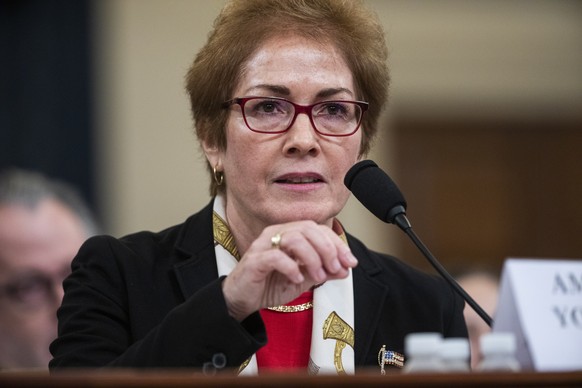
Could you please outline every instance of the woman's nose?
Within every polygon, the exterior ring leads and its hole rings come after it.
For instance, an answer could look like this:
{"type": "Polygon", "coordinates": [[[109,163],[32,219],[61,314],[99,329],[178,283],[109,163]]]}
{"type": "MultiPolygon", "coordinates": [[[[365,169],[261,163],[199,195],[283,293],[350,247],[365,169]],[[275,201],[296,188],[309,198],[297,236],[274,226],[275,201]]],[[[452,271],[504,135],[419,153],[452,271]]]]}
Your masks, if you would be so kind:
{"type": "Polygon", "coordinates": [[[297,116],[293,124],[286,133],[285,153],[289,155],[298,155],[300,156],[308,154],[314,156],[320,153],[320,148],[318,135],[313,126],[310,119],[307,114],[301,113],[297,115],[297,116]]]}

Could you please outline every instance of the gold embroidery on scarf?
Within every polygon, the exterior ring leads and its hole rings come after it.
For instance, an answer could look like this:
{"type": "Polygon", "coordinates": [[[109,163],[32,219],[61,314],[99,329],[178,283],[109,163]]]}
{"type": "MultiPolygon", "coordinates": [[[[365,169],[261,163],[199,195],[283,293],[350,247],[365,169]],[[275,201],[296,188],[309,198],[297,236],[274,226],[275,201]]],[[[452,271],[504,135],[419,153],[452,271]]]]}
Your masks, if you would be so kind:
{"type": "Polygon", "coordinates": [[[240,261],[240,256],[235,243],[234,238],[228,227],[227,223],[215,212],[213,212],[213,234],[215,242],[219,244],[223,247],[238,261],[240,261]]]}
{"type": "Polygon", "coordinates": [[[344,241],[345,244],[348,245],[347,237],[346,237],[345,233],[342,232],[339,236],[342,241],[344,241]]]}
{"type": "Polygon", "coordinates": [[[334,365],[338,374],[346,374],[342,361],[342,352],[346,345],[348,345],[354,349],[354,330],[343,319],[339,317],[335,311],[333,311],[324,322],[323,329],[323,339],[335,339],[336,343],[334,351],[334,365]]]}
{"type": "Polygon", "coordinates": [[[247,359],[239,366],[237,374],[240,374],[249,364],[252,358],[252,356],[247,359]]]}

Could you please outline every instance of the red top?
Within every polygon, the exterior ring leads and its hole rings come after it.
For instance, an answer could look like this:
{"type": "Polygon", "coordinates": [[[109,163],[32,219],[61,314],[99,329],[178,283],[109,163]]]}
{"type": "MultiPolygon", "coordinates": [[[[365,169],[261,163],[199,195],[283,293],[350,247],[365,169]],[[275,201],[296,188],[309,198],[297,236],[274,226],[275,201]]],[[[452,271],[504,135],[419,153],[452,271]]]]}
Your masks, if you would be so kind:
{"type": "MultiPolygon", "coordinates": [[[[282,371],[292,369],[307,369],[310,353],[313,313],[313,308],[298,312],[279,312],[266,309],[259,310],[265,325],[268,339],[267,345],[261,348],[256,354],[259,371],[282,371]]],[[[300,295],[300,296],[286,305],[289,306],[297,305],[313,301],[313,291],[309,290],[300,295]]]]}

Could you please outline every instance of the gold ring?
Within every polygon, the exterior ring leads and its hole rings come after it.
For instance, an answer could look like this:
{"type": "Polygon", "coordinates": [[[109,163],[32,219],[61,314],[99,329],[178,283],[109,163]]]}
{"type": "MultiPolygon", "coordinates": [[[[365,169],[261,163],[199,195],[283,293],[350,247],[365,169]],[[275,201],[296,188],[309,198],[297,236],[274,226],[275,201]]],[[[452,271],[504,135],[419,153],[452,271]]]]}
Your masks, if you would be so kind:
{"type": "Polygon", "coordinates": [[[278,233],[271,237],[271,247],[274,249],[280,249],[281,242],[282,238],[281,233],[278,233]]]}

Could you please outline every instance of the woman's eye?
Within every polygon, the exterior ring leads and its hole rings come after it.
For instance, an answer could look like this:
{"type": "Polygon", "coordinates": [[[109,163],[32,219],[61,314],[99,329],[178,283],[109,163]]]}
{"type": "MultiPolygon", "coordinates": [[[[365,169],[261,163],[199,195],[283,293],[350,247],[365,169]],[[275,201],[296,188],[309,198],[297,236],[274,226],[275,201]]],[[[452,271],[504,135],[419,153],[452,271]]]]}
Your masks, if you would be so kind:
{"type": "Polygon", "coordinates": [[[261,104],[260,105],[259,107],[262,111],[267,112],[274,112],[276,109],[276,105],[273,103],[269,102],[265,102],[261,104]]]}
{"type": "Polygon", "coordinates": [[[279,102],[270,100],[257,100],[254,104],[249,106],[252,113],[257,114],[271,114],[281,112],[285,111],[284,110],[279,102]]]}
{"type": "Polygon", "coordinates": [[[342,110],[339,106],[335,105],[329,105],[327,108],[328,113],[334,115],[335,115],[342,112],[342,110]]]}
{"type": "Polygon", "coordinates": [[[347,111],[346,107],[341,104],[335,103],[330,103],[328,104],[322,105],[321,109],[319,109],[318,114],[325,115],[335,116],[338,115],[346,115],[347,111]]]}

